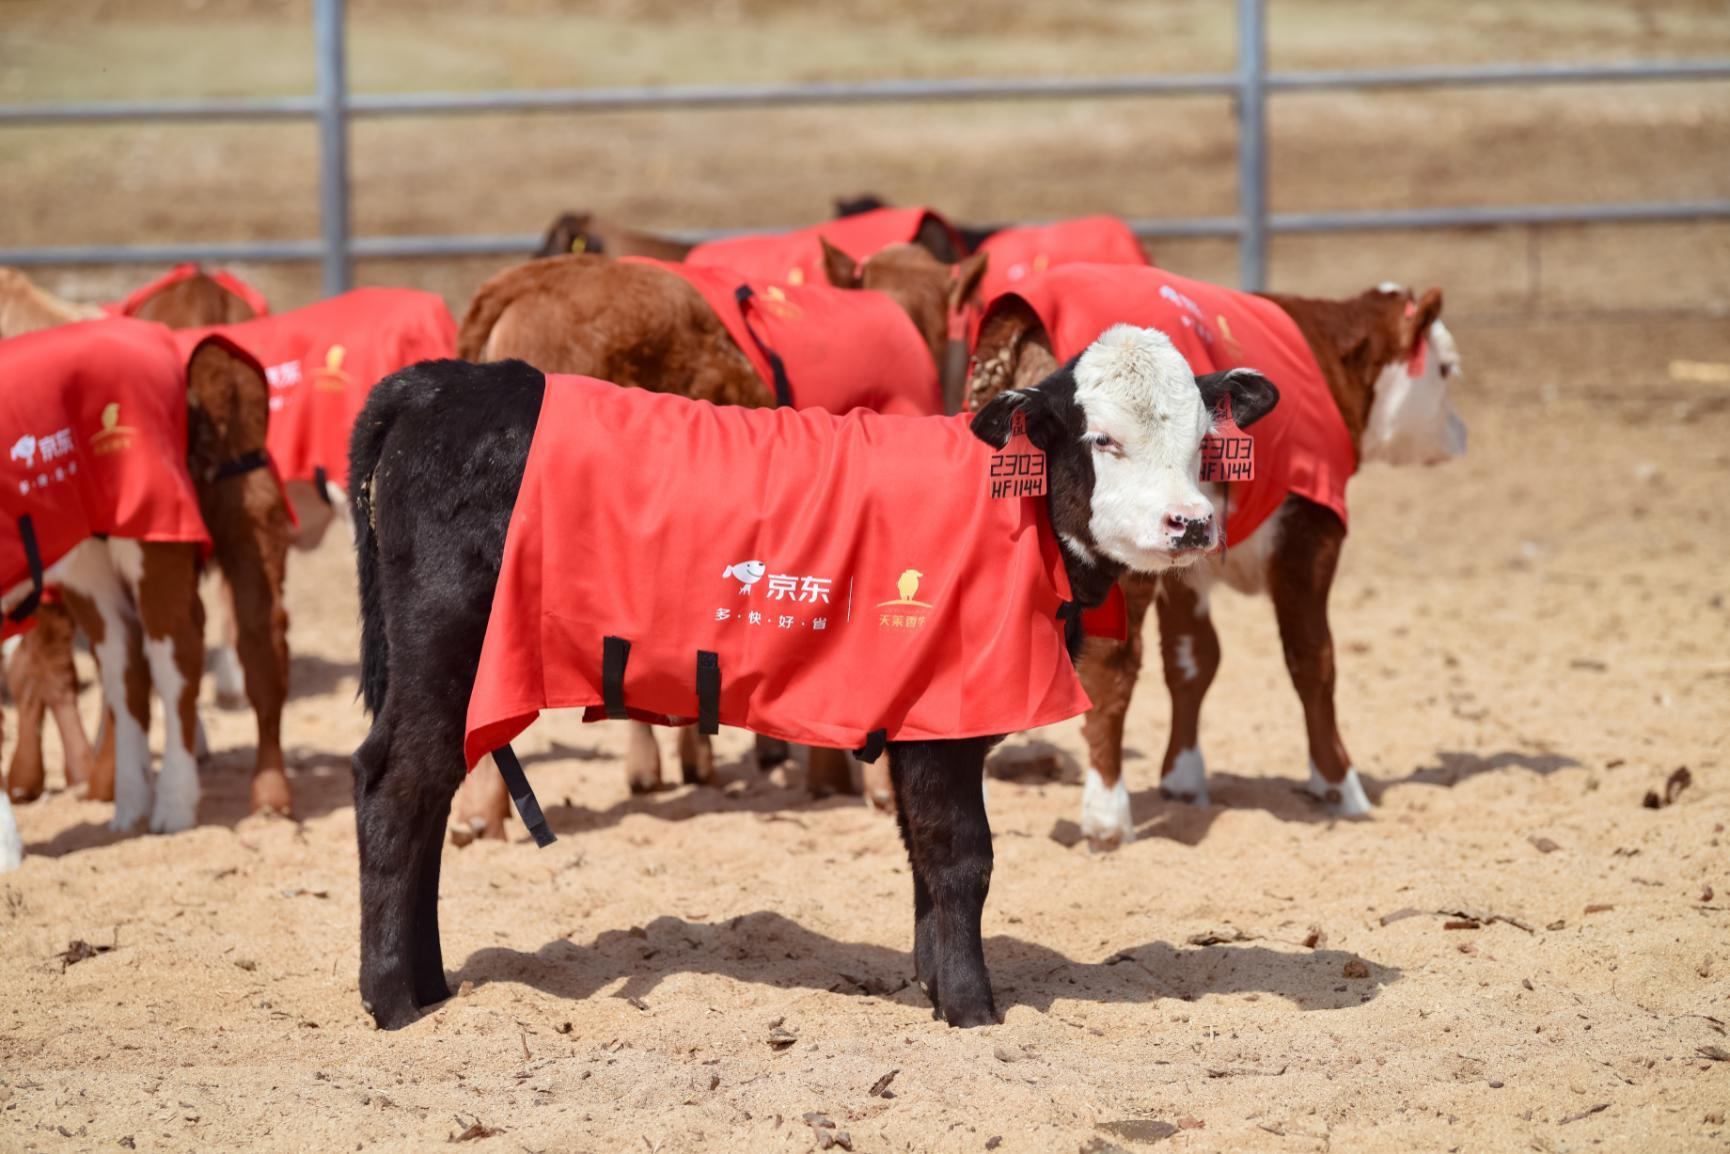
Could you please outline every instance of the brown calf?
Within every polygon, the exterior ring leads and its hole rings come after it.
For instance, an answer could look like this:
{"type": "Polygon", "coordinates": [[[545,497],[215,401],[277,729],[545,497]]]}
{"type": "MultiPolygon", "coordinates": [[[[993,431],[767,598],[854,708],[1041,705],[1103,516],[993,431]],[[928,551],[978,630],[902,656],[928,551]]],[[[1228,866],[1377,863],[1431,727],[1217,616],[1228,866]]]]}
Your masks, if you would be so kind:
{"type": "MultiPolygon", "coordinates": [[[[1082,827],[1094,849],[1112,849],[1135,835],[1121,766],[1124,721],[1143,659],[1142,626],[1150,606],[1159,618],[1161,657],[1172,706],[1171,732],[1160,769],[1162,794],[1206,805],[1205,764],[1200,753],[1199,718],[1202,700],[1217,671],[1221,648],[1209,615],[1209,590],[1219,580],[1244,593],[1266,592],[1273,602],[1287,667],[1304,710],[1310,756],[1308,789],[1340,816],[1363,816],[1371,806],[1338,731],[1334,707],[1335,659],[1326,605],[1346,529],[1333,511],[1291,495],[1272,518],[1209,565],[1155,579],[1126,579],[1123,585],[1129,612],[1129,641],[1089,640],[1079,669],[1093,705],[1084,723],[1090,762],[1083,802],[1082,827]]],[[[1387,284],[1343,301],[1268,294],[1295,323],[1321,369],[1359,462],[1436,463],[1464,452],[1464,428],[1446,395],[1460,364],[1452,338],[1440,320],[1441,292],[1432,289],[1419,300],[1387,284]],[[1412,376],[1413,355],[1426,342],[1429,353],[1418,376],[1412,376]]],[[[1009,301],[988,315],[975,351],[969,406],[977,409],[1005,388],[1027,387],[1058,366],[1039,318],[1020,301],[1009,301]]],[[[1222,523],[1227,511],[1218,485],[1209,492],[1222,523]]]]}
{"type": "MultiPolygon", "coordinates": [[[[67,786],[86,785],[89,798],[112,801],[114,766],[113,725],[104,723],[100,765],[84,732],[76,704],[77,680],[72,656],[74,630],[69,603],[50,601],[38,610],[38,627],[20,639],[6,661],[6,680],[19,712],[19,735],[7,776],[7,789],[14,800],[31,801],[43,791],[46,775],[41,741],[43,716],[51,712],[61,736],[67,786]]],[[[178,329],[248,320],[256,314],[252,305],[205,273],[169,280],[160,290],[132,303],[132,316],[178,329]]],[[[65,301],[34,286],[14,270],[0,268],[0,335],[9,336],[102,316],[102,308],[65,301]]],[[[273,802],[280,796],[286,810],[286,790],[275,787],[281,766],[280,743],[273,740],[277,772],[264,777],[264,795],[273,802]]],[[[271,708],[267,693],[260,729],[277,730],[279,723],[266,724],[264,717],[272,713],[280,719],[281,699],[271,708]]],[[[232,593],[227,591],[229,633],[237,620],[232,593]]],[[[266,744],[261,740],[261,765],[266,744]]]]}
{"type": "MultiPolygon", "coordinates": [[[[531,262],[496,276],[479,290],[459,328],[458,356],[471,361],[519,358],[547,372],[582,374],[632,387],[674,392],[715,403],[772,406],[776,398],[700,293],[677,275],[653,266],[614,262],[595,256],[567,256],[531,262]]],[[[936,365],[944,367],[949,318],[975,291],[985,263],[978,257],[951,267],[914,244],[893,246],[860,263],[825,242],[825,270],[834,285],[884,293],[910,316],[936,365]]],[[[478,836],[502,838],[510,801],[496,769],[483,765],[470,774],[455,802],[451,832],[459,844],[478,836]]],[[[634,793],[659,789],[662,781],[659,752],[651,726],[633,724],[626,776],[634,793]]],[[[851,792],[851,775],[844,751],[813,750],[808,781],[815,793],[851,792]]],[[[713,779],[713,753],[707,740],[688,727],[679,731],[680,758],[685,781],[702,784],[713,779]]],[[[759,760],[768,765],[787,756],[781,743],[759,741],[759,760]]],[[[886,792],[886,782],[871,781],[870,793],[886,792]]],[[[945,393],[959,394],[960,384],[945,381],[945,393]]]]}
{"type": "Polygon", "coordinates": [[[681,261],[693,246],[670,238],[621,226],[587,212],[564,212],[552,222],[534,256],[538,258],[586,253],[614,257],[637,256],[670,261],[681,261]]]}

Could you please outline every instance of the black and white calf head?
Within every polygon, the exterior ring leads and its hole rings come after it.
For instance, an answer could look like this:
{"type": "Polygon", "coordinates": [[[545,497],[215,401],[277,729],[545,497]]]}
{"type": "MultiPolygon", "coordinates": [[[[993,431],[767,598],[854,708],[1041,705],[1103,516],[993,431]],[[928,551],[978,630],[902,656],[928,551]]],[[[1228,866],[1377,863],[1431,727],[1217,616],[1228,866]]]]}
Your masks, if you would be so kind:
{"type": "Polygon", "coordinates": [[[1258,373],[1242,369],[1196,377],[1167,336],[1155,329],[1118,325],[1107,331],[1077,358],[1032,389],[1003,391],[977,414],[971,427],[980,438],[999,448],[1007,441],[1016,412],[1025,414],[1029,438],[1046,453],[1053,527],[1065,544],[1089,564],[1109,563],[1149,574],[1190,564],[1217,545],[1221,529],[1199,484],[1202,442],[1224,410],[1227,397],[1236,422],[1245,428],[1272,409],[1279,396],[1273,385],[1258,373]]]}

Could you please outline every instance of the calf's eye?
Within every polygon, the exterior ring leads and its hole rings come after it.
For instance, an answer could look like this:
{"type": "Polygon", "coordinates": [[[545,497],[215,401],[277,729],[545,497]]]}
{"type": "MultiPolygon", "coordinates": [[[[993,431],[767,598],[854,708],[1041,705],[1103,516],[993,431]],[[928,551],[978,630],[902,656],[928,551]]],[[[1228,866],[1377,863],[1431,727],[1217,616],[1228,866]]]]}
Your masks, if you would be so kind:
{"type": "Polygon", "coordinates": [[[1116,451],[1121,448],[1116,441],[1106,433],[1097,431],[1090,431],[1083,440],[1097,450],[1104,451],[1116,451]]]}

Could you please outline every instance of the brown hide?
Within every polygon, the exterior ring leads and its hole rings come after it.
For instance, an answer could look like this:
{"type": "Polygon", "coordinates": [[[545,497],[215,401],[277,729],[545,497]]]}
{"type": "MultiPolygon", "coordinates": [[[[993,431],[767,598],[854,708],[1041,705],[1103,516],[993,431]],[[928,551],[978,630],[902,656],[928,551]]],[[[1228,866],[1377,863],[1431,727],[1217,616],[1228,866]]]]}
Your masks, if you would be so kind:
{"type": "Polygon", "coordinates": [[[257,314],[247,302],[222,287],[217,281],[205,274],[199,273],[156,292],[138,307],[133,315],[140,319],[155,321],[176,329],[235,323],[251,319],[257,314]]]}
{"type": "Polygon", "coordinates": [[[586,212],[566,212],[554,219],[534,256],[538,258],[588,253],[613,257],[638,256],[677,262],[683,260],[693,245],[617,225],[586,212]]]}

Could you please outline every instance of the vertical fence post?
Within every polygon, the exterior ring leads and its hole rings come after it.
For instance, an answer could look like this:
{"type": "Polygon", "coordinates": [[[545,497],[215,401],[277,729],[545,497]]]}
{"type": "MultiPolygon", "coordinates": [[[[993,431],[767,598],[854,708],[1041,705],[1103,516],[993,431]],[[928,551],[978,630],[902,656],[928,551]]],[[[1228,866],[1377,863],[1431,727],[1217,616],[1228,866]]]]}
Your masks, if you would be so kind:
{"type": "Polygon", "coordinates": [[[323,294],[330,296],[345,292],[350,286],[350,258],[345,7],[344,0],[314,0],[315,50],[317,59],[319,143],[319,197],[321,230],[323,294]]]}
{"type": "Polygon", "coordinates": [[[1237,0],[1238,43],[1237,71],[1239,87],[1236,103],[1238,126],[1238,170],[1240,289],[1258,292],[1266,288],[1268,220],[1266,178],[1267,149],[1265,75],[1266,71],[1265,0],[1237,0]]]}

